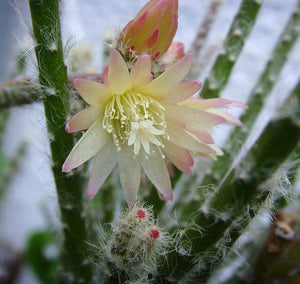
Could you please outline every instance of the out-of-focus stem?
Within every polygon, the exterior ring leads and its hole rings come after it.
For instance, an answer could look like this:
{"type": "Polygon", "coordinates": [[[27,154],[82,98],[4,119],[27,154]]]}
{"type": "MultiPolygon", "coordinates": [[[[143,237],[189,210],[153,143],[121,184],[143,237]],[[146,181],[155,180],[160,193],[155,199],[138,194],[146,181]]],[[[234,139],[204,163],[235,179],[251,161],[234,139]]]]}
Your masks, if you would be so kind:
{"type": "MultiPolygon", "coordinates": [[[[0,84],[0,111],[7,109],[11,107],[20,106],[27,104],[30,104],[36,102],[43,102],[43,94],[40,89],[40,86],[35,83],[31,77],[27,77],[22,80],[18,79],[19,80],[11,80],[4,82],[0,84]]],[[[97,80],[97,81],[101,80],[101,76],[98,74],[92,74],[89,73],[85,74],[74,74],[68,77],[69,82],[70,86],[76,78],[84,78],[92,80],[97,80]]]]}
{"type": "Polygon", "coordinates": [[[24,81],[10,81],[0,84],[0,111],[11,107],[18,106],[31,103],[38,100],[41,95],[40,90],[35,86],[28,80],[25,79],[24,81]]]}
{"type": "Polygon", "coordinates": [[[237,59],[243,48],[246,39],[252,29],[261,6],[261,1],[255,0],[243,0],[240,9],[233,22],[225,40],[223,47],[214,64],[205,82],[201,92],[201,97],[206,99],[211,98],[218,97],[221,91],[226,84],[228,80],[233,67],[237,59]]]}
{"type": "Polygon", "coordinates": [[[198,32],[194,41],[191,48],[191,51],[194,55],[194,63],[191,70],[190,71],[190,78],[197,78],[203,68],[203,66],[205,63],[200,56],[201,51],[203,46],[205,42],[218,13],[218,11],[222,2],[222,0],[211,0],[210,4],[203,20],[198,30],[198,32]]]}

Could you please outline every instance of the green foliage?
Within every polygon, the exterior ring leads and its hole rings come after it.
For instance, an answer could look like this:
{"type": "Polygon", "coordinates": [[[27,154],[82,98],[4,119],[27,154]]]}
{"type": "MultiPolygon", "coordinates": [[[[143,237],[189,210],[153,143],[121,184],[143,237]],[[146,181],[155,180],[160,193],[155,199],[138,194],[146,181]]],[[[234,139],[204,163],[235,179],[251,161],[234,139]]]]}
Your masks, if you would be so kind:
{"type": "MultiPolygon", "coordinates": [[[[268,279],[261,263],[271,263],[268,273],[286,271],[287,267],[272,255],[259,255],[264,240],[238,247],[237,241],[248,232],[264,212],[269,216],[288,205],[292,196],[296,173],[299,166],[300,116],[300,87],[299,83],[260,135],[255,143],[240,160],[234,160],[234,156],[228,152],[213,164],[210,171],[190,177],[183,175],[175,168],[173,181],[175,201],[170,205],[159,199],[154,187],[146,180],[147,191],[141,190],[143,198],[153,207],[153,212],[148,208],[142,208],[150,217],[143,223],[136,214],[137,206],[120,216],[124,204],[118,178],[113,172],[100,192],[86,210],[81,191],[87,178],[78,171],[71,174],[61,174],[61,168],[67,153],[73,146],[74,138],[63,129],[70,110],[70,91],[66,67],[64,63],[59,18],[59,1],[29,0],[34,35],[36,42],[35,49],[38,66],[40,88],[31,85],[29,81],[6,83],[0,86],[0,109],[41,99],[44,105],[52,159],[52,167],[61,215],[63,241],[60,245],[53,233],[44,231],[34,233],[28,240],[25,258],[42,283],[175,283],[207,283],[209,278],[230,262],[234,249],[247,258],[249,262],[254,261],[258,254],[260,258],[255,265],[257,281],[268,279]],[[163,237],[151,239],[148,234],[153,228],[159,232],[169,231],[172,241],[163,237]],[[50,246],[57,248],[61,246],[60,256],[49,257],[45,253],[50,246]],[[90,251],[93,246],[102,246],[94,254],[90,251]],[[154,240],[161,244],[155,248],[154,240]],[[112,222],[112,230],[107,229],[112,222]]],[[[241,118],[245,127],[234,131],[227,141],[231,152],[239,153],[277,80],[299,35],[300,15],[300,1],[278,40],[265,68],[250,95],[249,108],[241,118]]],[[[201,95],[204,99],[218,97],[227,83],[234,66],[256,21],[261,5],[260,1],[244,0],[231,26],[223,45],[206,80],[201,95]]],[[[0,177],[2,178],[9,165],[17,165],[18,160],[11,164],[0,150],[0,177]]],[[[290,260],[294,260],[295,252],[287,250],[290,260]]],[[[235,283],[240,280],[236,275],[229,278],[235,283]]],[[[5,124],[0,121],[0,136],[5,124]]],[[[293,243],[294,250],[299,251],[299,245],[293,243]]],[[[207,20],[211,26],[212,19],[208,14],[207,20]]],[[[240,273],[247,272],[244,266],[240,273]]],[[[25,145],[19,152],[24,153],[25,145]]]]}
{"type": "Polygon", "coordinates": [[[51,284],[56,283],[59,262],[58,261],[58,252],[57,241],[56,239],[57,237],[55,233],[47,231],[40,231],[32,234],[29,238],[27,242],[26,254],[26,260],[29,265],[32,269],[42,284],[51,284]]]}

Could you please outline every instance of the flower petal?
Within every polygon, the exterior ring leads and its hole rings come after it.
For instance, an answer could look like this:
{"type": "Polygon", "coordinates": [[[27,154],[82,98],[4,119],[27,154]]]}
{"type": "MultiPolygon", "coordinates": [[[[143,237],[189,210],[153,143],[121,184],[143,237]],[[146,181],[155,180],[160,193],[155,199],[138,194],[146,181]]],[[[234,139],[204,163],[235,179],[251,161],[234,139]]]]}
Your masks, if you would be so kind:
{"type": "Polygon", "coordinates": [[[170,156],[168,156],[168,157],[173,164],[182,172],[188,175],[192,175],[193,173],[190,167],[184,164],[179,161],[174,157],[170,156]]]}
{"type": "Polygon", "coordinates": [[[158,4],[156,3],[162,1],[160,0],[151,0],[147,2],[146,3],[138,13],[136,16],[136,18],[140,17],[143,14],[150,9],[155,5],[158,4]]]}
{"type": "Polygon", "coordinates": [[[159,148],[157,147],[151,147],[151,151],[149,156],[145,156],[145,154],[141,154],[141,160],[142,166],[146,174],[151,181],[159,191],[159,192],[163,194],[164,198],[167,200],[172,200],[173,198],[172,190],[169,176],[167,168],[162,154],[159,148]]]}
{"type": "Polygon", "coordinates": [[[151,35],[147,38],[141,47],[141,48],[145,50],[153,48],[155,44],[157,44],[159,38],[160,32],[158,28],[155,28],[151,35]]]}
{"type": "Polygon", "coordinates": [[[207,112],[214,114],[215,114],[224,118],[225,120],[226,118],[226,122],[230,124],[239,126],[243,126],[242,122],[238,119],[232,115],[221,110],[217,109],[208,109],[207,112]]]}
{"type": "Polygon", "coordinates": [[[71,133],[87,129],[99,118],[100,114],[100,110],[94,107],[90,107],[83,110],[72,117],[70,119],[67,123],[65,127],[65,128],[68,133],[71,133]]]}
{"type": "Polygon", "coordinates": [[[118,160],[118,156],[116,151],[115,150],[111,141],[108,141],[104,147],[100,150],[96,156],[91,173],[89,181],[88,186],[87,192],[90,199],[92,199],[96,194],[110,173],[116,165],[118,160]]]}
{"type": "Polygon", "coordinates": [[[142,56],[138,58],[138,59],[134,65],[130,73],[130,79],[132,87],[140,87],[144,86],[149,83],[152,79],[151,68],[151,59],[149,55],[142,55],[142,56]]]}
{"type": "Polygon", "coordinates": [[[175,63],[168,69],[163,73],[140,90],[144,93],[157,99],[160,98],[165,98],[188,73],[192,65],[193,56],[192,54],[188,54],[183,57],[175,63]]]}
{"type": "Polygon", "coordinates": [[[206,144],[213,144],[215,143],[213,138],[212,137],[209,132],[204,129],[187,129],[189,133],[190,132],[191,133],[198,139],[202,142],[206,144]]]}
{"type": "Polygon", "coordinates": [[[119,153],[119,160],[120,178],[121,184],[124,191],[125,199],[129,205],[134,203],[136,200],[139,187],[141,179],[141,165],[139,159],[135,156],[130,148],[126,146],[122,146],[122,150],[119,153]]]}
{"type": "Polygon", "coordinates": [[[111,92],[115,94],[122,94],[131,87],[130,82],[130,80],[128,68],[120,53],[115,49],[113,49],[111,53],[109,61],[108,76],[108,81],[111,92]]]}
{"type": "Polygon", "coordinates": [[[110,95],[109,93],[109,89],[103,84],[95,81],[83,79],[79,78],[74,81],[74,85],[75,89],[79,92],[80,96],[89,104],[94,106],[98,106],[102,104],[109,99],[110,95]]]}
{"type": "Polygon", "coordinates": [[[102,78],[103,83],[108,86],[108,65],[106,65],[103,71],[102,78]]]}
{"type": "Polygon", "coordinates": [[[108,139],[109,136],[106,130],[103,129],[101,119],[98,119],[88,130],[81,138],[74,147],[64,163],[62,169],[63,172],[70,172],[72,169],[77,167],[88,160],[96,154],[104,145],[108,139]]]}
{"type": "Polygon", "coordinates": [[[164,151],[170,159],[171,156],[180,162],[185,165],[191,167],[194,165],[194,161],[193,158],[190,153],[186,149],[175,144],[165,139],[166,140],[163,140],[164,147],[165,145],[164,151]]]}
{"type": "MultiPolygon", "coordinates": [[[[160,31],[163,35],[163,24],[168,30],[168,32],[166,32],[166,36],[165,37],[160,39],[158,43],[155,47],[155,48],[160,55],[162,55],[166,52],[172,41],[177,30],[178,24],[178,16],[179,15],[175,14],[169,18],[173,19],[171,24],[161,23],[160,26],[160,31]]],[[[165,19],[167,18],[165,17],[164,17],[165,19]]]]}
{"type": "Polygon", "coordinates": [[[204,110],[212,108],[223,107],[235,106],[240,107],[248,107],[243,104],[223,98],[204,99],[200,98],[192,98],[179,103],[181,104],[180,105],[193,108],[200,109],[204,110]]]}
{"type": "Polygon", "coordinates": [[[187,129],[196,129],[203,128],[205,129],[210,128],[222,123],[226,123],[226,119],[221,116],[196,109],[180,106],[169,104],[163,104],[166,110],[165,115],[167,122],[171,122],[180,126],[187,129]]]}
{"type": "Polygon", "coordinates": [[[178,127],[174,128],[168,126],[167,131],[167,132],[170,138],[170,141],[175,144],[188,150],[197,152],[202,153],[212,154],[216,154],[215,149],[214,151],[210,145],[207,145],[196,139],[197,138],[183,129],[178,127]]]}
{"type": "Polygon", "coordinates": [[[193,95],[198,91],[199,91],[202,85],[200,82],[196,81],[184,81],[186,82],[181,82],[175,87],[173,91],[168,94],[164,99],[165,102],[170,103],[177,103],[182,101],[185,100],[193,95]]]}
{"type": "Polygon", "coordinates": [[[120,40],[130,45],[134,40],[144,25],[146,21],[148,13],[150,12],[146,11],[145,11],[141,14],[136,16],[136,18],[130,21],[125,27],[122,31],[120,37],[119,41],[120,40]]]}
{"type": "Polygon", "coordinates": [[[222,156],[224,153],[223,152],[218,146],[214,145],[210,145],[211,148],[214,149],[216,153],[214,154],[206,154],[202,153],[200,154],[203,158],[204,157],[208,158],[212,160],[217,160],[217,157],[215,156],[222,156]]]}
{"type": "Polygon", "coordinates": [[[138,34],[136,36],[134,40],[135,43],[138,50],[143,45],[145,41],[152,33],[157,27],[160,23],[165,13],[165,10],[168,8],[165,2],[167,2],[165,0],[161,1],[160,1],[156,4],[149,10],[147,11],[147,15],[146,20],[138,34]]]}

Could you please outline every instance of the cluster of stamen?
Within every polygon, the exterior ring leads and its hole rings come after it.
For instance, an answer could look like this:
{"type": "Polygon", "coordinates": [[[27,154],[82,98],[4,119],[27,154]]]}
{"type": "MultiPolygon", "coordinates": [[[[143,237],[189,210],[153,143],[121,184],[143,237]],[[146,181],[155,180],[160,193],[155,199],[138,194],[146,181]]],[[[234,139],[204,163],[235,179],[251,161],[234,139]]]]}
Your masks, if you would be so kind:
{"type": "Polygon", "coordinates": [[[143,146],[145,152],[149,155],[149,144],[154,144],[158,146],[163,146],[159,137],[160,136],[165,134],[166,126],[164,113],[165,109],[162,105],[155,100],[139,93],[129,91],[120,95],[113,95],[111,100],[107,105],[105,109],[102,125],[105,130],[112,134],[113,141],[118,150],[120,151],[123,144],[127,144],[129,146],[133,145],[135,156],[139,153],[141,145],[143,146]]]}

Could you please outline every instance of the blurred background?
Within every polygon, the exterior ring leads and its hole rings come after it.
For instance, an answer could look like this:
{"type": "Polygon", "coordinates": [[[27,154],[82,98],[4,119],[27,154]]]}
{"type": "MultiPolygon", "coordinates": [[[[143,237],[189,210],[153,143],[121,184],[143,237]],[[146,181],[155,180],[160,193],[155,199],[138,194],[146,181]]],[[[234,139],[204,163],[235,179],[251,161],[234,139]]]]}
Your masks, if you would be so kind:
{"type": "MultiPolygon", "coordinates": [[[[2,264],[9,259],[15,259],[15,255],[20,255],[19,262],[22,263],[22,253],[31,232],[59,226],[59,216],[53,181],[51,174],[48,141],[42,105],[37,102],[20,107],[11,108],[6,122],[1,122],[1,142],[0,168],[1,172],[11,160],[15,161],[10,170],[1,175],[0,224],[0,275],[6,272],[2,264]]],[[[145,4],[146,0],[132,0],[128,1],[108,0],[61,0],[62,35],[66,48],[66,60],[71,70],[100,73],[103,67],[104,40],[120,30],[139,10],[145,4]],[[84,59],[80,62],[78,53],[84,54],[84,59]]],[[[246,103],[249,94],[266,64],[273,47],[297,3],[297,0],[265,0],[256,23],[240,56],[222,96],[246,103]]],[[[34,44],[31,37],[30,15],[27,0],[1,0],[0,5],[0,83],[17,78],[32,77],[38,77],[33,50],[34,44]],[[20,74],[17,67],[25,58],[26,64],[24,71],[20,74]]],[[[203,82],[214,59],[222,47],[221,44],[240,5],[241,0],[223,0],[217,16],[200,56],[201,72],[197,78],[203,82]]],[[[269,100],[267,107],[263,110],[256,128],[248,145],[251,145],[276,108],[294,87],[299,77],[300,55],[300,41],[294,47],[269,100]]],[[[186,0],[179,0],[179,25],[175,40],[184,42],[187,53],[191,48],[199,27],[211,1],[207,0],[198,1],[186,0]]],[[[17,261],[15,278],[9,283],[28,284],[39,283],[29,269],[19,268],[17,261]]],[[[215,140],[221,147],[230,128],[225,127],[214,132],[215,140]]],[[[58,253],[49,247],[49,255],[58,253]]],[[[238,111],[233,113],[238,116],[238,111]]]]}

